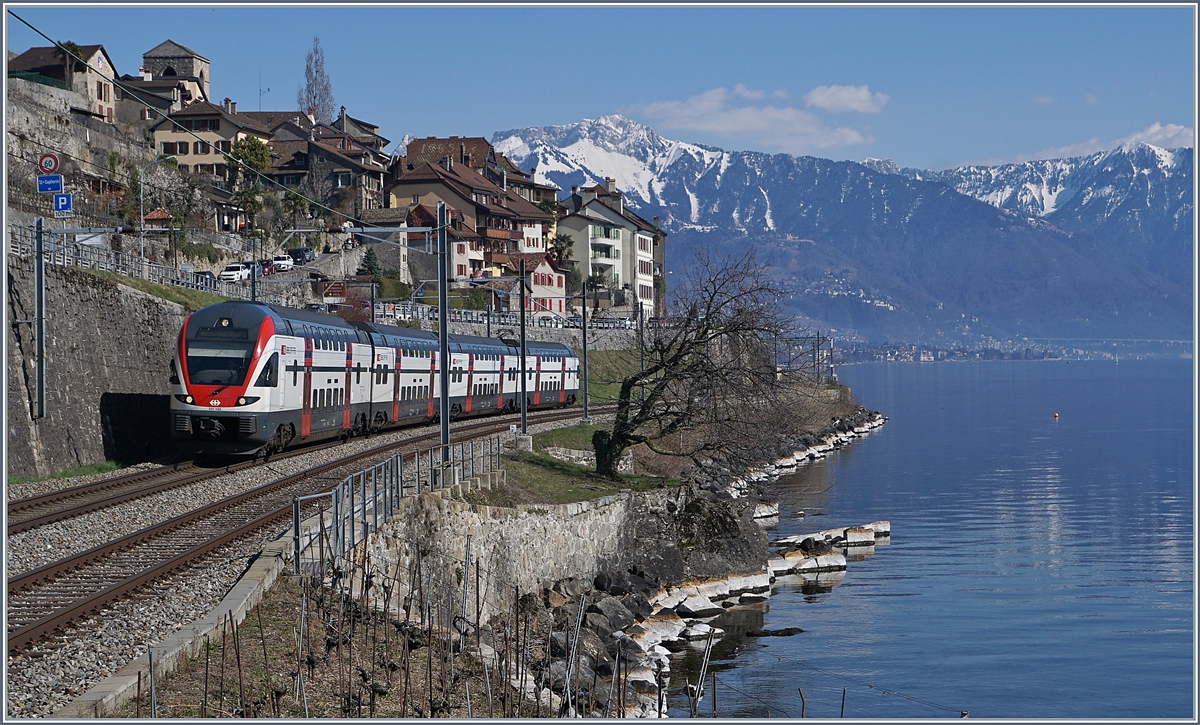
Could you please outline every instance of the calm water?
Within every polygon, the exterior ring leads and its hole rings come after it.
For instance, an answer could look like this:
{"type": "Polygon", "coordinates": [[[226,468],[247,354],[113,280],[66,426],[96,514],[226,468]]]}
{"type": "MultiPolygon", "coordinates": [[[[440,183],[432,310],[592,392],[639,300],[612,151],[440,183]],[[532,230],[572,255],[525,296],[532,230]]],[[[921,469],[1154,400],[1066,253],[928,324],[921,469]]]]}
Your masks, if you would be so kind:
{"type": "MultiPolygon", "coordinates": [[[[1193,457],[1192,370],[1190,361],[1054,362],[858,365],[838,371],[859,401],[891,418],[883,428],[775,485],[783,516],[772,537],[887,519],[893,526],[893,543],[850,565],[842,583],[825,591],[793,581],[772,595],[766,612],[726,616],[726,628],[801,626],[806,631],[790,638],[730,638],[716,650],[719,716],[799,716],[803,688],[809,717],[839,717],[845,687],[845,717],[903,718],[972,716],[1072,718],[1193,717],[1193,457]]],[[[675,670],[685,675],[698,658],[690,654],[675,670]]],[[[672,699],[671,716],[687,716],[682,702],[672,699]]],[[[707,696],[700,714],[712,712],[707,696]]]]}

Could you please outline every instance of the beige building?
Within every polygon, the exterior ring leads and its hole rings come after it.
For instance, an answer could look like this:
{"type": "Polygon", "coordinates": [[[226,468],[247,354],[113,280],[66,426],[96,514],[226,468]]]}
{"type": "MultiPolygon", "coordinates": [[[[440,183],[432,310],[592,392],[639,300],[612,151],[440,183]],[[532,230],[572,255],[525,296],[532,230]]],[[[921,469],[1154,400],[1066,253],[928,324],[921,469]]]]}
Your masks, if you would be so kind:
{"type": "Polygon", "coordinates": [[[88,99],[88,108],[77,109],[109,123],[114,123],[116,95],[112,80],[119,77],[102,44],[79,46],[82,62],[74,60],[69,69],[60,50],[53,46],[32,48],[8,61],[8,76],[37,81],[46,80],[60,82],[61,86],[80,93],[88,99]]]}

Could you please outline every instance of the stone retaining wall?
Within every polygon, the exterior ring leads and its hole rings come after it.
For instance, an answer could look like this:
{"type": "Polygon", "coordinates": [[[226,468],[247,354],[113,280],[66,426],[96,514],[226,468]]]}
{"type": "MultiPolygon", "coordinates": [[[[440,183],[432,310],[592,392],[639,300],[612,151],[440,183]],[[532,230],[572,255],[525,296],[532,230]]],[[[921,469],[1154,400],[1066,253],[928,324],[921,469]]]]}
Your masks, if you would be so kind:
{"type": "MultiPolygon", "coordinates": [[[[35,325],[12,323],[6,333],[8,346],[8,475],[32,477],[112,459],[127,461],[144,460],[170,451],[169,424],[169,361],[186,313],[183,307],[75,269],[46,265],[46,417],[35,420],[32,416],[36,396],[35,325]]],[[[35,318],[33,260],[9,255],[7,286],[10,322],[35,318]]]]}

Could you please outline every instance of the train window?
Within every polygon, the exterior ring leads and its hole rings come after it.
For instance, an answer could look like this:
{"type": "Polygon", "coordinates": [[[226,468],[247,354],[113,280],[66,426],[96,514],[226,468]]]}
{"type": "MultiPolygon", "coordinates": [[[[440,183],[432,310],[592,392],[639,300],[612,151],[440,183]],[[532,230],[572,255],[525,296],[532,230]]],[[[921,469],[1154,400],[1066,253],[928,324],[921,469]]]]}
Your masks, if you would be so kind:
{"type": "Polygon", "coordinates": [[[277,352],[272,354],[263,368],[255,384],[257,387],[277,387],[278,381],[278,371],[279,353],[277,352]]]}

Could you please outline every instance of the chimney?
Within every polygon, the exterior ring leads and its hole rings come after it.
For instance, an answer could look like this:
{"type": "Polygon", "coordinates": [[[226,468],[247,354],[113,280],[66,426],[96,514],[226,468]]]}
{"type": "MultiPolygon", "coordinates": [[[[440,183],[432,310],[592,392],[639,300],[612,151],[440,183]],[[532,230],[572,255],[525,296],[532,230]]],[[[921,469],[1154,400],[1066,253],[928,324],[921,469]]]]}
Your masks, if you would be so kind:
{"type": "Polygon", "coordinates": [[[660,217],[656,215],[653,218],[654,225],[657,230],[660,226],[660,217]]]}
{"type": "Polygon", "coordinates": [[[143,81],[149,81],[153,80],[153,75],[151,71],[147,70],[143,67],[139,67],[139,75],[143,81]]]}
{"type": "Polygon", "coordinates": [[[610,194],[616,192],[616,179],[606,177],[606,189],[610,194]]]}
{"type": "Polygon", "coordinates": [[[578,185],[572,185],[571,188],[572,195],[574,195],[578,193],[578,185]]]}
{"type": "Polygon", "coordinates": [[[502,169],[502,184],[501,188],[507,191],[507,173],[505,169],[502,169]]]}
{"type": "Polygon", "coordinates": [[[221,106],[224,111],[229,112],[229,109],[231,101],[229,97],[225,97],[222,102],[221,106]]]}
{"type": "Polygon", "coordinates": [[[229,108],[228,112],[231,114],[237,114],[237,107],[236,102],[230,100],[229,104],[229,108]]]}
{"type": "Polygon", "coordinates": [[[460,159],[461,163],[467,163],[467,156],[465,148],[465,143],[460,142],[460,159]]]}

